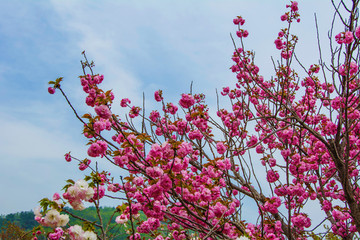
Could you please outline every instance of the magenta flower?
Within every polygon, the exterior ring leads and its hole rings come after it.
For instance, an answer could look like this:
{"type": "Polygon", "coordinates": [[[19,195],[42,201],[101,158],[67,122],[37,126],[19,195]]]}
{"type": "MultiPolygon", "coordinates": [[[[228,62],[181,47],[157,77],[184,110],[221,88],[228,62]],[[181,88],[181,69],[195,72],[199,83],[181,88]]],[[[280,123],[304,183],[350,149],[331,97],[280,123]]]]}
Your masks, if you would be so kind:
{"type": "Polygon", "coordinates": [[[162,94],[162,91],[160,90],[156,91],[155,90],[154,97],[157,102],[159,102],[163,100],[162,94]]]}
{"type": "Polygon", "coordinates": [[[256,136],[254,134],[253,137],[252,135],[250,139],[247,143],[247,146],[250,147],[254,146],[257,142],[258,140],[256,136]]]}
{"type": "Polygon", "coordinates": [[[271,170],[270,169],[267,173],[267,176],[266,177],[268,182],[271,183],[272,183],[278,180],[279,178],[280,177],[278,172],[271,170]]]}
{"type": "Polygon", "coordinates": [[[121,100],[120,106],[123,107],[128,107],[126,106],[132,102],[127,98],[125,98],[121,100]]]}
{"type": "Polygon", "coordinates": [[[55,93],[55,89],[53,87],[49,87],[48,90],[48,91],[50,94],[54,94],[55,93]]]}
{"type": "Polygon", "coordinates": [[[216,146],[217,150],[217,151],[219,154],[223,154],[225,153],[227,149],[223,142],[218,142],[216,146]]]}
{"type": "Polygon", "coordinates": [[[291,6],[291,10],[294,12],[298,11],[298,3],[295,1],[294,1],[291,6]]]}
{"type": "Polygon", "coordinates": [[[179,102],[180,106],[182,106],[184,108],[189,108],[195,104],[195,100],[193,96],[189,94],[182,94],[182,97],[179,102]]]}
{"type": "Polygon", "coordinates": [[[284,15],[282,15],[280,19],[282,20],[280,21],[285,21],[289,18],[288,17],[285,13],[284,15]]]}
{"type": "Polygon", "coordinates": [[[105,105],[95,106],[95,111],[100,118],[107,119],[111,118],[112,113],[111,112],[108,106],[105,105]]]}
{"type": "Polygon", "coordinates": [[[360,26],[358,26],[357,28],[356,26],[355,32],[355,36],[358,38],[360,38],[360,26]]]}
{"type": "Polygon", "coordinates": [[[71,160],[71,156],[70,153],[66,153],[68,154],[65,154],[65,159],[67,162],[71,162],[72,158],[71,160]]]}

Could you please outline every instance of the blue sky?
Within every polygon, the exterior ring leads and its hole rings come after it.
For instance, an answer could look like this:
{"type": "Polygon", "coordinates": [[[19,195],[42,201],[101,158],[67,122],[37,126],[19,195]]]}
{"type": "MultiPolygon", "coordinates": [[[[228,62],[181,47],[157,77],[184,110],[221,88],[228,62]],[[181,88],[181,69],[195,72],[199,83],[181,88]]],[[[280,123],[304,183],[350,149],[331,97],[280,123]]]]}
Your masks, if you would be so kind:
{"type": "MultiPolygon", "coordinates": [[[[75,118],[60,94],[51,95],[47,93],[47,82],[64,76],[63,87],[76,107],[83,113],[89,110],[83,106],[84,99],[77,76],[82,73],[80,63],[82,50],[86,50],[89,59],[94,60],[96,65],[95,72],[104,74],[105,80],[103,85],[105,89],[113,89],[117,100],[127,96],[139,105],[144,91],[150,109],[154,101],[152,95],[155,90],[163,89],[165,98],[176,101],[181,93],[188,91],[192,80],[194,91],[206,93],[210,106],[215,104],[215,89],[235,84],[235,77],[230,70],[233,47],[229,34],[237,31],[231,20],[236,16],[241,14],[246,20],[246,28],[251,32],[246,42],[247,48],[256,50],[256,58],[262,74],[267,77],[271,77],[272,69],[271,56],[278,57],[278,52],[273,43],[280,28],[284,27],[284,23],[280,21],[280,15],[284,12],[287,1],[233,0],[216,1],[212,0],[186,1],[103,1],[85,0],[39,1],[0,0],[1,7],[0,36],[0,125],[2,130],[0,136],[0,190],[0,214],[4,214],[33,209],[42,197],[51,197],[53,193],[60,190],[68,178],[79,179],[83,176],[77,169],[74,163],[66,163],[62,155],[70,151],[76,156],[85,157],[85,140],[81,135],[81,125],[75,118]]],[[[301,22],[294,27],[300,39],[298,55],[308,66],[318,60],[313,13],[317,12],[325,51],[327,42],[326,37],[333,11],[330,2],[322,0],[316,1],[305,0],[299,2],[301,22]]]]}

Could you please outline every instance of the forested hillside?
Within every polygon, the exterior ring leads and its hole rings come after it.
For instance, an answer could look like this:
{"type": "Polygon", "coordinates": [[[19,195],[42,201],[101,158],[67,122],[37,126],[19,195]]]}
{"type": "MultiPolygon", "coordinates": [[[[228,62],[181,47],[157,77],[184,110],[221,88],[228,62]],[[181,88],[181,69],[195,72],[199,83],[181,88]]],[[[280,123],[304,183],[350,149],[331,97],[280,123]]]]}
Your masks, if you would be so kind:
{"type": "MultiPolygon", "coordinates": [[[[35,227],[39,225],[34,219],[34,215],[33,211],[21,211],[23,212],[14,213],[0,216],[0,236],[3,240],[8,239],[12,239],[8,237],[4,239],[6,231],[10,227],[15,234],[21,234],[31,230],[35,227]]],[[[122,227],[115,223],[116,214],[112,219],[111,218],[115,210],[115,208],[109,207],[101,207],[101,215],[104,223],[108,223],[111,219],[111,227],[113,227],[111,233],[117,235],[116,239],[126,239],[126,234],[122,227]]],[[[98,219],[95,207],[89,207],[82,211],[76,211],[72,209],[66,209],[67,211],[80,217],[94,222],[98,219]]],[[[69,225],[74,225],[76,224],[81,225],[81,221],[71,216],[70,217],[69,225]]]]}
{"type": "Polygon", "coordinates": [[[9,215],[1,215],[0,218],[0,227],[1,227],[7,223],[8,222],[9,222],[13,223],[21,228],[26,230],[30,230],[34,228],[36,226],[38,226],[38,224],[34,219],[34,213],[31,211],[22,211],[22,212],[7,214],[9,215]]]}

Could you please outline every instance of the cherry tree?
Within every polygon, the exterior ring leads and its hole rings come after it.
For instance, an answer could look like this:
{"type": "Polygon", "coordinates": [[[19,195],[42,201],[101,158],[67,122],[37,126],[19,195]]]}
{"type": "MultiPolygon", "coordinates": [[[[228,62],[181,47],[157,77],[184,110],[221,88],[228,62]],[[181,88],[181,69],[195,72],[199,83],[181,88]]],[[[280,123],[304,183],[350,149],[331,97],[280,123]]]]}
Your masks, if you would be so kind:
{"type": "Polygon", "coordinates": [[[260,74],[260,67],[256,65],[255,53],[246,49],[246,38],[249,34],[245,27],[245,19],[239,16],[233,20],[236,30],[231,70],[236,78],[233,86],[226,86],[221,90],[222,102],[228,101],[228,107],[218,107],[216,116],[211,116],[203,94],[183,93],[177,103],[167,102],[161,90],[155,92],[154,97],[159,106],[158,110],[146,112],[142,106],[133,106],[130,99],[116,100],[111,90],[106,91],[99,87],[105,76],[93,73],[93,64],[88,61],[85,54],[82,66],[84,74],[80,78],[82,88],[87,95],[85,103],[94,109],[94,113],[79,114],[73,106],[61,85],[62,78],[50,82],[49,93],[61,92],[83,126],[83,134],[88,140],[88,159],[79,159],[69,153],[64,157],[68,161],[78,161],[80,170],[89,172],[84,179],[76,181],[68,180],[62,195],[55,193],[52,199],[44,198],[35,213],[38,223],[55,229],[47,235],[51,239],[61,239],[68,235],[71,239],[112,239],[117,237],[109,233],[109,223],[102,220],[99,207],[101,200],[106,197],[116,199],[118,204],[113,217],[116,223],[127,231],[129,239],[294,239],[319,239],[325,236],[335,239],[352,239],[360,235],[360,188],[358,184],[360,153],[360,105],[359,55],[360,29],[357,25],[358,15],[358,0],[333,2],[335,12],[333,25],[338,21],[343,28],[342,32],[333,33],[333,28],[329,32],[331,57],[328,63],[322,58],[320,45],[320,59],[309,66],[302,65],[296,54],[298,37],[291,32],[291,26],[300,22],[298,3],[292,0],[286,7],[287,11],[280,18],[285,27],[279,31],[274,43],[279,55],[273,62],[275,74],[268,80],[260,74]],[[77,210],[85,209],[84,202],[89,202],[96,206],[99,219],[94,223],[68,212],[67,205],[77,210]],[[102,170],[93,162],[106,160],[129,174],[124,177],[111,175],[111,169],[102,170]],[[318,207],[325,217],[316,225],[307,209],[309,205],[318,207]],[[242,215],[242,209],[249,204],[254,207],[257,219],[251,222],[242,215]],[[70,226],[68,214],[77,217],[84,222],[83,226],[70,226]],[[115,103],[129,111],[121,117],[111,110],[115,103]],[[262,168],[265,174],[259,174],[258,168],[262,168]]]}

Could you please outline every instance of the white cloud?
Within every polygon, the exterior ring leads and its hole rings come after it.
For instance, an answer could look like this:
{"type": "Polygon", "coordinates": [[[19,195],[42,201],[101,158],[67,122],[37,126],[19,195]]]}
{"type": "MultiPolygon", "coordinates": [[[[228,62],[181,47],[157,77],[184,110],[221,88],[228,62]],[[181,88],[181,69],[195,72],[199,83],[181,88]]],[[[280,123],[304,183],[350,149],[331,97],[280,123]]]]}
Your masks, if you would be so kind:
{"type": "Polygon", "coordinates": [[[15,212],[22,210],[29,210],[36,206],[38,201],[43,197],[47,197],[55,191],[60,190],[66,177],[76,176],[74,170],[77,167],[71,166],[69,170],[63,171],[68,167],[62,155],[71,149],[76,150],[83,148],[76,139],[71,139],[68,134],[60,132],[65,129],[52,129],[37,125],[27,121],[26,117],[18,119],[7,115],[2,115],[0,122],[2,129],[0,141],[1,151],[2,156],[0,160],[1,165],[0,174],[1,189],[3,193],[0,199],[0,205],[7,207],[1,209],[0,214],[15,212]]]}
{"type": "MultiPolygon", "coordinates": [[[[68,147],[73,146],[79,147],[79,142],[75,145],[74,141],[70,139],[68,133],[61,133],[59,128],[61,125],[57,129],[45,128],[42,126],[36,125],[25,120],[19,119],[15,119],[7,115],[5,119],[0,119],[0,124],[2,127],[2,138],[0,139],[0,143],[2,150],[2,155],[8,157],[22,161],[23,159],[52,158],[55,156],[60,156],[64,155],[64,146],[68,147]]],[[[63,125],[61,129],[65,129],[63,125]]]]}

